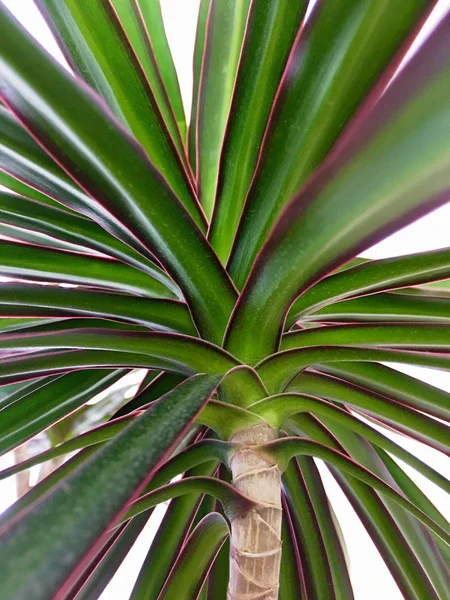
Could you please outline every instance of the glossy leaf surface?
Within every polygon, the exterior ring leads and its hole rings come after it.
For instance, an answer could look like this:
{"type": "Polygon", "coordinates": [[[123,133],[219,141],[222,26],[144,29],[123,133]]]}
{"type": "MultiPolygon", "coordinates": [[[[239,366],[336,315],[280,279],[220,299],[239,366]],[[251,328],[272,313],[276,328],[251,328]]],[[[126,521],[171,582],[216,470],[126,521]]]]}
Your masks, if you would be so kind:
{"type": "Polygon", "coordinates": [[[134,422],[121,434],[60,486],[47,496],[46,500],[27,513],[27,517],[18,522],[10,524],[3,535],[1,568],[4,592],[11,596],[31,594],[36,598],[47,598],[59,590],[60,594],[87,551],[112,520],[117,518],[125,503],[135,496],[164,454],[168,452],[217,384],[217,377],[200,376],[179,387],[160,403],[134,422]],[[27,565],[26,576],[12,567],[19,555],[23,565],[27,565]],[[149,435],[153,440],[153,445],[148,445],[149,435]],[[76,490],[76,501],[74,494],[69,493],[71,489],[76,490]],[[79,508],[74,512],[74,501],[79,508]],[[67,560],[69,547],[71,560],[67,560]],[[30,540],[30,531],[34,538],[30,540]]]}
{"type": "Polygon", "coordinates": [[[274,3],[253,2],[250,9],[239,64],[220,160],[220,167],[214,211],[209,233],[211,243],[222,262],[226,263],[231,249],[244,201],[253,176],[262,142],[265,127],[288,56],[306,10],[307,0],[282,0],[274,3]]]}
{"type": "Polygon", "coordinates": [[[35,47],[30,38],[9,14],[6,8],[1,8],[1,26],[9,35],[1,35],[0,55],[4,74],[2,89],[3,98],[7,102],[47,148],[57,155],[64,167],[117,218],[122,230],[132,230],[138,238],[154,252],[180,285],[194,308],[196,318],[211,338],[220,339],[234,303],[235,294],[232,286],[201,233],[141,150],[88,90],[81,86],[49,58],[47,54],[35,47]],[[71,107],[69,115],[64,108],[69,98],[71,107]],[[38,105],[34,101],[36,95],[42,99],[38,105]],[[30,80],[33,93],[30,97],[30,80]]]}
{"type": "Polygon", "coordinates": [[[243,286],[256,256],[281,210],[301,187],[309,176],[325,157],[348,121],[353,115],[395,53],[426,12],[429,4],[421,0],[407,0],[398,8],[387,0],[381,0],[375,3],[364,0],[357,0],[350,3],[328,2],[324,0],[316,3],[293,48],[287,64],[268,126],[260,159],[249,194],[228,269],[240,290],[243,286]]]}
{"type": "Polygon", "coordinates": [[[87,7],[83,7],[75,0],[39,0],[38,4],[59,43],[70,66],[94,89],[104,98],[113,112],[130,130],[145,150],[153,164],[158,168],[178,197],[182,200],[197,223],[202,226],[202,218],[181,159],[167,130],[156,99],[137,58],[111,4],[100,0],[92,0],[87,7]]]}
{"type": "Polygon", "coordinates": [[[219,513],[211,512],[197,525],[184,546],[160,595],[161,599],[170,600],[190,600],[197,595],[214,558],[228,535],[228,526],[224,518],[219,513]]]}
{"type": "Polygon", "coordinates": [[[250,2],[250,0],[211,0],[207,19],[198,96],[196,131],[197,157],[196,164],[200,198],[207,216],[211,216],[216,192],[219,164],[224,134],[227,122],[250,2]]]}
{"type": "Polygon", "coordinates": [[[450,151],[450,123],[447,91],[450,84],[450,70],[448,61],[450,21],[448,17],[389,87],[381,99],[350,127],[338,150],[289,204],[272,231],[241,296],[228,332],[228,348],[245,361],[255,362],[275,349],[279,338],[279,325],[295,297],[333,269],[366,248],[403,226],[442,204],[448,199],[450,151]]]}

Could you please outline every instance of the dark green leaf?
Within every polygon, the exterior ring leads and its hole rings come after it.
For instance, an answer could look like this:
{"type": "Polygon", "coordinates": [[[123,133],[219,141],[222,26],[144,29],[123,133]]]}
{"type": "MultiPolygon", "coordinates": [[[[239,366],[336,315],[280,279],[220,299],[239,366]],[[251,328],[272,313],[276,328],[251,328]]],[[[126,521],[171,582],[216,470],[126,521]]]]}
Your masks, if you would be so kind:
{"type": "MultiPolygon", "coordinates": [[[[309,176],[325,157],[390,60],[427,11],[430,3],[425,0],[406,0],[398,7],[388,0],[340,2],[330,2],[319,0],[314,6],[292,50],[268,125],[260,158],[248,197],[230,260],[229,269],[239,289],[243,286],[256,256],[281,210],[300,189],[309,176]]],[[[371,101],[378,99],[384,86],[381,82],[373,92],[371,101]]],[[[398,58],[384,77],[385,86],[398,64],[398,58]]]]}
{"type": "MultiPolygon", "coordinates": [[[[327,375],[305,372],[295,380],[295,390],[355,407],[365,413],[386,419],[394,428],[398,424],[408,429],[412,435],[416,435],[432,446],[448,454],[448,427],[441,422],[426,415],[403,403],[398,403],[359,387],[327,375]]],[[[346,422],[346,428],[351,424],[346,422]]],[[[325,407],[320,406],[319,410],[325,407]]]]}
{"type": "Polygon", "coordinates": [[[192,102],[190,120],[188,131],[188,152],[190,163],[195,173],[196,172],[197,152],[197,125],[198,97],[201,79],[201,73],[205,43],[206,31],[208,15],[210,7],[211,0],[200,0],[199,12],[197,21],[195,42],[193,62],[193,85],[192,102]]]}
{"type": "Polygon", "coordinates": [[[323,538],[312,501],[309,495],[302,472],[299,467],[298,463],[295,459],[287,467],[283,475],[283,486],[291,511],[295,536],[300,548],[304,579],[307,593],[306,598],[326,598],[332,600],[336,600],[336,595],[331,574],[330,565],[326,551],[323,538]]]}
{"type": "Polygon", "coordinates": [[[450,370],[450,358],[447,353],[432,352],[434,353],[416,352],[409,350],[393,350],[377,348],[371,348],[322,346],[311,348],[306,347],[277,353],[270,356],[257,365],[256,369],[267,387],[270,393],[275,393],[283,390],[288,383],[305,368],[313,364],[320,363],[351,361],[389,362],[403,364],[408,364],[446,370],[450,370]]]}
{"type": "MultiPolygon", "coordinates": [[[[427,529],[389,499],[387,497],[384,501],[388,509],[436,590],[439,598],[449,598],[449,570],[442,566],[442,556],[438,550],[431,534],[427,529]]],[[[396,483],[373,448],[364,439],[333,424],[331,430],[353,459],[362,464],[372,472],[381,478],[392,487],[403,493],[396,483]]],[[[448,521],[437,512],[438,520],[444,527],[448,526],[448,521]]],[[[407,494],[408,500],[412,500],[407,494]]],[[[325,425],[329,424],[326,419],[325,425]]],[[[446,550],[450,550],[449,545],[446,550]]]]}
{"type": "MultiPolygon", "coordinates": [[[[157,598],[169,574],[174,562],[184,543],[201,501],[201,496],[197,491],[175,499],[171,501],[148,552],[131,595],[131,600],[148,600],[148,598],[157,598]]],[[[186,477],[197,476],[203,477],[212,475],[216,468],[216,462],[205,464],[195,468],[185,474],[186,477]]],[[[143,515],[138,515],[137,519],[146,514],[147,510],[143,515]]],[[[132,522],[137,518],[135,517],[130,521],[132,522]]]]}
{"type": "Polygon", "coordinates": [[[249,13],[229,115],[220,158],[218,183],[213,216],[209,233],[211,243],[222,262],[226,263],[230,252],[247,192],[253,176],[266,125],[282,74],[294,40],[299,29],[307,7],[307,0],[283,0],[276,2],[253,2],[249,13]]]}
{"type": "Polygon", "coordinates": [[[250,2],[250,0],[211,0],[208,13],[198,94],[198,99],[196,128],[197,160],[196,164],[200,198],[208,219],[212,213],[216,191],[220,157],[233,91],[250,2]]]}
{"type": "Polygon", "coordinates": [[[173,300],[140,298],[122,294],[115,294],[93,289],[70,289],[53,286],[42,286],[12,282],[7,285],[0,286],[0,314],[5,317],[10,315],[68,317],[80,316],[97,318],[99,317],[137,324],[159,330],[183,333],[193,336],[197,334],[186,305],[178,301],[173,300]]]}
{"type": "Polygon", "coordinates": [[[188,539],[181,552],[160,595],[160,599],[171,600],[191,600],[197,596],[206,577],[212,562],[217,554],[229,533],[226,521],[220,514],[213,512],[206,516],[196,527],[188,539]]]}
{"type": "Polygon", "coordinates": [[[113,371],[94,370],[73,373],[60,377],[46,384],[18,399],[0,412],[0,417],[2,425],[0,437],[0,454],[4,453],[30,438],[72,412],[90,400],[96,395],[115,383],[127,373],[123,370],[113,371]]]}
{"type": "Polygon", "coordinates": [[[261,450],[278,459],[280,468],[285,468],[292,457],[298,455],[314,456],[332,464],[341,470],[362,481],[396,503],[410,513],[448,544],[450,545],[450,528],[447,524],[442,526],[437,524],[425,513],[387,484],[379,477],[357,463],[351,460],[338,451],[328,448],[314,441],[292,437],[280,439],[265,445],[261,450]]]}
{"type": "MultiPolygon", "coordinates": [[[[220,500],[227,517],[231,520],[255,507],[255,502],[238,491],[231,485],[218,479],[207,477],[189,477],[159,488],[154,491],[142,496],[132,504],[123,518],[123,521],[127,520],[155,505],[165,501],[169,499],[193,492],[207,493],[220,500]]],[[[435,524],[436,533],[445,539],[445,534],[435,524]]]]}
{"type": "Polygon", "coordinates": [[[233,357],[218,347],[203,341],[183,335],[155,332],[136,332],[112,328],[108,329],[90,329],[73,327],[63,324],[63,328],[47,328],[48,332],[29,334],[18,334],[4,335],[0,337],[0,349],[6,349],[10,352],[23,350],[66,349],[72,348],[77,349],[108,350],[119,354],[125,352],[132,355],[141,354],[154,357],[173,364],[176,371],[189,374],[194,371],[216,373],[224,373],[238,364],[233,357]]]}
{"type": "Polygon", "coordinates": [[[104,258],[47,248],[38,247],[9,241],[0,240],[0,272],[2,276],[57,283],[66,283],[89,286],[113,290],[141,296],[169,298],[175,296],[164,284],[142,272],[120,262],[104,258]]]}
{"type": "MultiPolygon", "coordinates": [[[[406,600],[426,600],[430,598],[438,600],[435,591],[407,541],[378,494],[361,482],[342,473],[336,468],[329,466],[332,473],[350,502],[390,571],[406,600]]],[[[302,435],[307,434],[329,447],[345,453],[345,449],[330,432],[330,431],[312,417],[305,414],[296,416],[291,419],[296,433],[302,435]]]]}
{"type": "Polygon", "coordinates": [[[178,296],[179,292],[171,279],[158,267],[91,221],[78,215],[70,214],[66,211],[40,203],[16,195],[0,192],[0,217],[2,222],[18,227],[22,227],[57,238],[61,242],[68,242],[108,255],[137,268],[162,282],[178,296]]]}
{"type": "Polygon", "coordinates": [[[137,0],[136,5],[139,8],[142,20],[145,25],[160,75],[164,84],[168,97],[168,101],[169,107],[173,110],[181,137],[182,141],[186,141],[186,122],[182,100],[181,92],[175,67],[165,31],[164,23],[161,10],[160,0],[137,0]]]}
{"type": "Polygon", "coordinates": [[[396,402],[405,404],[442,419],[450,420],[450,393],[408,375],[381,364],[360,362],[348,363],[334,363],[327,365],[316,365],[315,368],[319,370],[350,382],[391,399],[396,402]]]}
{"type": "MultiPolygon", "coordinates": [[[[445,491],[450,495],[450,481],[424,462],[385,436],[344,410],[331,403],[316,397],[299,394],[286,393],[278,396],[272,396],[251,406],[250,410],[260,415],[274,427],[281,427],[287,418],[300,412],[309,412],[332,420],[344,427],[357,433],[372,443],[396,456],[415,469],[445,491]]],[[[295,391],[313,392],[328,394],[318,386],[314,388],[314,376],[306,373],[293,382],[288,388],[290,392],[295,391]]],[[[349,405],[353,402],[350,394],[349,395],[349,405]]],[[[333,400],[337,399],[333,393],[333,400]]]]}
{"type": "Polygon", "coordinates": [[[186,126],[180,90],[170,51],[165,36],[160,10],[152,12],[151,18],[144,21],[149,6],[159,8],[159,0],[145,3],[142,7],[132,0],[111,0],[127,36],[146,76],[165,123],[184,164],[187,164],[184,142],[186,135],[186,126]],[[167,44],[163,47],[163,40],[167,44]]]}
{"type": "Polygon", "coordinates": [[[204,226],[204,221],[182,160],[168,132],[157,101],[139,61],[131,46],[111,4],[100,0],[91,0],[88,6],[81,6],[77,0],[38,0],[38,5],[57,40],[70,66],[78,74],[105,99],[109,107],[118,118],[127,126],[144,149],[152,162],[164,176],[175,193],[183,202],[199,226],[204,226]]]}
{"type": "MultiPolygon", "coordinates": [[[[123,241],[151,258],[151,254],[121,223],[87,195],[60,167],[34,140],[21,125],[10,111],[0,105],[0,148],[1,168],[18,180],[22,181],[41,193],[39,200],[46,204],[72,210],[90,217],[102,227],[116,235],[123,241]]],[[[13,191],[19,191],[16,183],[13,191]]]]}
{"type": "MultiPolygon", "coordinates": [[[[450,184],[450,108],[448,101],[448,90],[450,86],[450,65],[448,58],[450,49],[449,20],[447,17],[392,83],[378,102],[368,107],[362,118],[355,120],[334,153],[302,190],[289,204],[271,232],[240,297],[227,334],[227,348],[246,362],[252,364],[276,349],[284,319],[292,301],[305,290],[339,265],[388,235],[447,201],[450,184]]],[[[397,13],[391,2],[364,3],[375,11],[384,6],[397,13]]],[[[383,33],[387,25],[383,18],[380,23],[383,33]]]]}
{"type": "Polygon", "coordinates": [[[106,529],[112,520],[116,521],[123,513],[124,504],[135,498],[160,460],[171,448],[218,383],[218,377],[199,376],[188,381],[169,394],[159,403],[135,421],[120,435],[103,448],[90,460],[52,491],[45,500],[32,509],[18,522],[12,522],[3,535],[0,566],[2,574],[3,593],[8,597],[46,599],[69,588],[86,552],[106,529]],[[18,571],[14,566],[19,559],[24,568],[18,571]]]}
{"type": "Polygon", "coordinates": [[[450,351],[450,326],[442,324],[436,325],[431,325],[419,323],[415,324],[380,324],[372,324],[342,325],[316,328],[288,333],[283,336],[280,346],[281,350],[286,350],[294,348],[320,346],[326,345],[335,346],[383,347],[410,349],[417,351],[450,351]]]}
{"type": "Polygon", "coordinates": [[[366,262],[344,270],[323,279],[308,290],[297,299],[292,306],[287,317],[286,326],[290,327],[300,316],[317,310],[333,302],[368,294],[427,283],[439,279],[444,279],[450,276],[450,250],[443,249],[403,256],[366,262]]]}
{"type": "Polygon", "coordinates": [[[221,342],[224,330],[235,301],[235,290],[200,231],[142,151],[89,90],[84,88],[39,48],[4,7],[0,4],[0,30],[0,57],[3,75],[1,95],[45,148],[58,157],[60,164],[101,204],[114,216],[115,222],[122,231],[130,232],[154,253],[181,287],[203,332],[212,339],[221,342]]]}
{"type": "Polygon", "coordinates": [[[368,322],[373,321],[383,323],[387,322],[430,323],[450,324],[450,300],[445,298],[421,297],[407,294],[379,293],[373,295],[334,303],[309,315],[301,316],[303,322],[326,322],[339,323],[368,322]]]}

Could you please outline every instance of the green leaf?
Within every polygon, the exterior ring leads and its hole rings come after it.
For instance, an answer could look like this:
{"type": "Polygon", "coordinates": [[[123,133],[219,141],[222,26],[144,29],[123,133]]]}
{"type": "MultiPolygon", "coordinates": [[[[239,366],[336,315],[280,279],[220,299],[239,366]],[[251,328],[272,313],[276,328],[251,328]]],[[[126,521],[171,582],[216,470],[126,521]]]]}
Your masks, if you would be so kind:
{"type": "MultiPolygon", "coordinates": [[[[401,404],[359,387],[327,375],[305,372],[295,380],[295,390],[307,394],[327,399],[331,401],[350,405],[358,409],[362,409],[362,414],[366,413],[387,420],[390,425],[395,428],[397,424],[407,428],[412,435],[416,435],[430,445],[448,454],[448,427],[443,423],[426,415],[403,403],[401,404]]],[[[318,410],[325,409],[322,404],[318,410]]],[[[287,400],[288,405],[292,401],[287,400]]]]}
{"type": "Polygon", "coordinates": [[[57,40],[71,68],[105,99],[110,109],[127,126],[144,149],[152,162],[162,174],[200,227],[205,224],[182,160],[171,137],[168,132],[157,101],[139,61],[131,46],[112,6],[100,0],[92,0],[87,7],[81,7],[77,0],[38,0],[38,5],[57,40]]]}
{"type": "Polygon", "coordinates": [[[312,458],[307,456],[301,456],[296,459],[300,468],[307,490],[307,492],[311,500],[323,540],[324,546],[328,559],[333,585],[333,590],[337,600],[353,600],[354,596],[350,579],[350,575],[341,543],[333,518],[331,510],[331,506],[328,499],[318,470],[312,458]]]}
{"type": "Polygon", "coordinates": [[[399,403],[404,403],[426,413],[445,420],[450,420],[450,394],[441,389],[413,377],[381,364],[360,362],[347,362],[324,365],[316,365],[315,369],[355,384],[364,388],[371,392],[378,393],[399,403]]]}
{"type": "Polygon", "coordinates": [[[341,470],[362,481],[396,503],[410,513],[448,544],[450,545],[450,527],[446,525],[442,527],[434,522],[434,520],[378,477],[365,468],[348,458],[343,454],[314,441],[292,437],[281,439],[262,446],[261,451],[267,452],[269,456],[276,458],[281,469],[285,468],[293,456],[301,455],[314,456],[332,464],[341,470]]]}
{"type": "Polygon", "coordinates": [[[233,357],[218,347],[201,340],[182,335],[157,332],[143,332],[123,331],[111,329],[91,329],[72,327],[63,325],[63,329],[55,328],[44,332],[32,334],[15,334],[0,336],[0,349],[7,349],[10,353],[26,349],[28,351],[43,349],[77,349],[108,350],[118,354],[124,353],[130,353],[132,357],[138,354],[151,356],[174,365],[176,372],[190,374],[194,371],[222,374],[238,364],[233,357]]]}
{"type": "Polygon", "coordinates": [[[198,92],[198,101],[196,127],[197,159],[196,164],[200,198],[208,219],[212,213],[216,191],[220,157],[233,91],[249,8],[250,0],[211,0],[207,19],[200,80],[198,92]]]}
{"type": "Polygon", "coordinates": [[[205,44],[207,21],[210,8],[211,0],[200,0],[199,11],[197,21],[193,63],[193,86],[191,112],[188,133],[188,152],[190,163],[194,172],[196,172],[197,152],[197,125],[198,97],[201,79],[201,73],[205,44]]]}
{"type": "Polygon", "coordinates": [[[282,495],[283,518],[282,523],[282,545],[283,559],[281,562],[280,577],[279,600],[290,600],[293,598],[307,598],[307,593],[305,585],[303,570],[303,566],[301,562],[299,547],[297,538],[293,523],[293,519],[290,508],[284,496],[282,495]]]}
{"type": "MultiPolygon", "coordinates": [[[[282,325],[289,306],[296,297],[336,267],[368,247],[447,201],[450,184],[450,107],[447,99],[450,80],[448,22],[444,21],[387,89],[380,100],[366,109],[362,118],[356,119],[340,142],[338,148],[296,197],[288,205],[272,230],[240,297],[227,334],[227,348],[247,363],[252,364],[276,349],[282,325]]],[[[373,10],[385,5],[398,12],[391,2],[368,3],[373,10]]],[[[391,21],[380,21],[382,32],[391,21]]]]}
{"type": "MultiPolygon", "coordinates": [[[[0,471],[0,481],[24,470],[61,456],[65,456],[74,451],[85,448],[98,445],[98,448],[123,430],[138,415],[133,415],[133,417],[118,418],[110,422],[105,423],[93,428],[89,431],[69,439],[57,445],[26,460],[0,471]]],[[[70,377],[67,375],[62,378],[70,377]]],[[[32,396],[36,397],[37,393],[32,396]]],[[[83,371],[83,375],[87,372],[83,371]]]]}
{"type": "Polygon", "coordinates": [[[307,7],[307,0],[282,0],[278,2],[254,2],[251,6],[245,33],[228,120],[221,153],[217,190],[212,220],[209,233],[209,238],[222,263],[226,263],[232,246],[245,198],[253,176],[266,125],[282,74],[293,43],[299,29],[307,7]]]}
{"type": "Polygon", "coordinates": [[[90,400],[97,394],[109,387],[126,374],[125,370],[112,371],[95,370],[72,373],[68,374],[46,384],[20,398],[0,412],[2,427],[0,437],[0,454],[5,453],[56,422],[63,417],[69,414],[90,400]]]}
{"type": "MultiPolygon", "coordinates": [[[[254,260],[282,209],[301,188],[310,175],[326,156],[344,128],[376,82],[381,73],[409,34],[415,29],[428,10],[428,2],[421,0],[407,0],[398,7],[388,0],[373,2],[360,0],[344,3],[320,0],[314,6],[292,50],[269,121],[259,162],[247,199],[230,260],[229,270],[239,289],[243,287],[254,260]]],[[[377,99],[398,64],[398,58],[389,68],[385,76],[372,93],[372,102],[377,99]]]]}
{"type": "Polygon", "coordinates": [[[138,538],[149,518],[149,514],[147,513],[134,519],[122,527],[117,529],[111,536],[107,543],[107,547],[102,549],[94,560],[90,564],[88,568],[88,573],[84,574],[77,583],[77,588],[73,589],[73,593],[77,593],[77,600],[92,600],[92,598],[99,598],[106,587],[107,586],[138,538]]]}
{"type": "Polygon", "coordinates": [[[294,349],[276,353],[270,356],[257,365],[256,369],[270,393],[282,392],[286,385],[308,366],[318,363],[352,361],[389,362],[403,364],[408,364],[446,370],[450,370],[450,358],[447,353],[432,352],[434,353],[416,352],[409,350],[392,350],[376,348],[342,347],[324,346],[323,347],[303,348],[294,349]]]}
{"type": "Polygon", "coordinates": [[[100,257],[59,250],[52,248],[46,248],[0,240],[0,272],[2,276],[56,283],[67,283],[113,290],[141,296],[167,298],[173,297],[173,293],[162,283],[142,272],[120,262],[100,257]]]}
{"type": "MultiPolygon", "coordinates": [[[[0,185],[15,193],[41,202],[53,206],[58,206],[58,204],[43,194],[8,174],[4,171],[0,170],[0,185]]],[[[0,137],[0,157],[3,159],[4,150],[2,146],[2,141],[0,137]]],[[[1,111],[0,109],[0,123],[1,121],[1,111]]]]}
{"type": "Polygon", "coordinates": [[[186,126],[178,81],[169,48],[166,39],[160,10],[154,10],[150,19],[144,20],[149,6],[159,8],[159,0],[151,3],[147,2],[141,7],[132,0],[111,0],[121,23],[146,76],[165,123],[184,164],[188,165],[184,143],[186,136],[186,126]],[[162,45],[165,39],[166,45],[162,45]]]}
{"type": "Polygon", "coordinates": [[[165,394],[178,385],[185,379],[185,376],[172,373],[159,373],[156,371],[149,371],[143,380],[135,397],[128,402],[114,414],[114,419],[127,415],[157,399],[161,396],[165,394]]]}
{"type": "MultiPolygon", "coordinates": [[[[255,502],[238,491],[231,485],[218,479],[198,476],[186,478],[159,488],[141,497],[137,500],[133,502],[121,522],[123,522],[135,516],[157,504],[176,497],[193,492],[200,492],[209,494],[218,499],[222,504],[224,511],[230,521],[242,514],[255,507],[255,502]]],[[[444,535],[439,528],[435,530],[441,532],[441,536],[444,535]]]]}
{"type": "Polygon", "coordinates": [[[53,286],[41,286],[24,283],[11,282],[6,285],[0,286],[0,315],[8,315],[70,317],[80,316],[89,317],[99,317],[137,324],[157,330],[183,333],[193,336],[197,334],[186,305],[178,301],[173,300],[140,298],[121,294],[112,294],[104,290],[86,289],[70,289],[53,286]]]}
{"type": "Polygon", "coordinates": [[[284,335],[280,345],[281,350],[286,350],[294,348],[319,346],[323,345],[338,346],[382,347],[409,349],[416,351],[448,351],[450,347],[450,326],[442,324],[436,325],[431,325],[419,323],[415,324],[385,324],[379,323],[375,324],[365,324],[330,326],[292,332],[284,335]]]}
{"type": "MultiPolygon", "coordinates": [[[[437,522],[444,518],[434,505],[415,483],[409,478],[403,470],[384,450],[376,449],[376,452],[383,462],[399,489],[421,509],[437,522]]],[[[450,560],[450,548],[437,537],[433,536],[440,550],[441,556],[437,553],[434,555],[435,560],[445,567],[442,563],[442,556],[450,560]]],[[[450,585],[447,585],[447,595],[450,595],[450,585]]],[[[449,580],[450,576],[447,570],[445,579],[449,580]]]]}
{"type": "Polygon", "coordinates": [[[302,316],[302,322],[330,322],[335,323],[342,322],[346,323],[375,321],[381,323],[391,322],[426,323],[440,323],[448,325],[450,321],[450,300],[445,298],[422,297],[411,295],[387,293],[378,293],[373,295],[334,303],[311,314],[302,316]]]}
{"type": "MultiPolygon", "coordinates": [[[[434,589],[412,550],[383,502],[376,492],[355,478],[350,477],[329,465],[330,470],[350,502],[390,571],[406,600],[426,600],[430,598],[438,600],[434,589]]],[[[329,447],[345,453],[345,450],[329,430],[308,415],[304,414],[292,417],[291,422],[296,433],[303,436],[307,434],[329,447]]]]}
{"type": "Polygon", "coordinates": [[[336,598],[328,557],[326,552],[322,533],[319,526],[314,506],[308,492],[302,472],[297,461],[292,461],[287,467],[283,475],[283,486],[291,511],[295,536],[299,546],[305,584],[307,592],[306,598],[328,598],[335,600],[336,598]]]}
{"type": "MultiPolygon", "coordinates": [[[[201,494],[194,492],[182,496],[171,501],[148,552],[131,595],[132,600],[145,600],[149,598],[157,598],[169,574],[174,562],[184,543],[201,501],[201,494]]],[[[210,477],[216,469],[217,463],[210,462],[195,468],[185,474],[185,477],[197,476],[210,477]]],[[[144,513],[133,518],[131,522],[148,513],[144,513]]]]}
{"type": "Polygon", "coordinates": [[[56,377],[50,377],[48,378],[42,378],[36,381],[18,384],[14,384],[9,386],[2,386],[0,389],[0,409],[2,410],[31,392],[36,390],[50,382],[56,379],[56,377]]]}
{"type": "Polygon", "coordinates": [[[2,574],[3,591],[6,595],[19,597],[47,598],[68,588],[84,556],[93,543],[99,544],[99,538],[109,525],[120,518],[124,505],[135,497],[160,460],[172,447],[218,383],[218,377],[198,376],[181,385],[129,426],[125,431],[103,448],[90,460],[50,493],[45,500],[27,512],[20,521],[12,523],[3,534],[0,567],[2,574]],[[19,571],[13,567],[19,558],[24,568],[19,571]]]}
{"type": "Polygon", "coordinates": [[[40,201],[50,205],[75,211],[91,218],[102,227],[135,249],[151,258],[151,253],[115,218],[87,195],[34,140],[21,125],[10,111],[0,105],[0,163],[3,169],[15,178],[36,189],[41,193],[40,201]]]}
{"type": "Polygon", "coordinates": [[[178,296],[179,292],[170,277],[149,260],[142,256],[107,232],[92,221],[66,211],[40,203],[16,195],[0,192],[0,217],[3,223],[27,229],[47,235],[57,239],[61,242],[68,242],[108,255],[128,264],[146,273],[163,283],[174,293],[178,296]]]}
{"type": "MultiPolygon", "coordinates": [[[[389,499],[385,499],[386,506],[390,512],[421,565],[433,584],[439,598],[449,598],[449,573],[447,568],[442,568],[442,558],[430,533],[427,529],[389,499]]],[[[377,475],[392,487],[403,493],[398,487],[376,452],[364,439],[333,424],[331,430],[348,451],[354,460],[361,463],[373,473],[377,475]]],[[[438,520],[444,527],[448,527],[448,521],[438,513],[438,520]]],[[[408,501],[412,499],[406,495],[408,501]]],[[[325,425],[329,424],[326,419],[325,425]]]]}
{"type": "Polygon", "coordinates": [[[213,340],[221,342],[224,330],[235,301],[235,292],[231,283],[200,231],[144,154],[135,143],[90,91],[81,85],[50,58],[46,52],[35,45],[30,37],[1,4],[0,9],[0,57],[3,72],[2,95],[4,100],[15,112],[40,142],[83,187],[90,194],[112,214],[121,231],[130,232],[154,253],[180,286],[203,333],[213,340]]]}
{"type": "Polygon", "coordinates": [[[252,403],[266,397],[268,393],[261,379],[254,369],[244,365],[240,365],[228,371],[227,375],[218,391],[220,399],[239,406],[245,408],[252,403]]]}
{"type": "Polygon", "coordinates": [[[331,275],[318,282],[298,298],[291,307],[285,325],[289,327],[302,316],[337,301],[373,293],[422,284],[450,277],[450,250],[443,249],[397,257],[370,261],[331,275]]]}
{"type": "Polygon", "coordinates": [[[160,0],[137,0],[136,5],[139,11],[146,30],[162,81],[163,81],[168,98],[168,103],[175,116],[181,137],[183,143],[186,139],[186,122],[180,87],[176,71],[165,30],[160,3],[160,0]]]}
{"type": "Polygon", "coordinates": [[[229,533],[226,521],[220,514],[213,512],[206,516],[196,527],[188,539],[182,550],[160,595],[160,599],[171,600],[191,600],[197,596],[208,573],[210,566],[229,533]]]}
{"type": "MultiPolygon", "coordinates": [[[[330,419],[342,426],[360,435],[365,439],[396,456],[415,469],[450,495],[450,481],[418,458],[385,436],[344,410],[327,401],[300,393],[287,393],[276,396],[272,396],[251,406],[250,410],[260,415],[274,427],[281,428],[287,418],[300,412],[306,412],[330,419]]],[[[303,374],[288,387],[289,392],[302,391],[307,391],[323,393],[319,386],[315,386],[314,374],[303,374]]],[[[350,395],[349,404],[353,401],[350,395]]],[[[334,393],[333,400],[337,400],[334,393]]]]}

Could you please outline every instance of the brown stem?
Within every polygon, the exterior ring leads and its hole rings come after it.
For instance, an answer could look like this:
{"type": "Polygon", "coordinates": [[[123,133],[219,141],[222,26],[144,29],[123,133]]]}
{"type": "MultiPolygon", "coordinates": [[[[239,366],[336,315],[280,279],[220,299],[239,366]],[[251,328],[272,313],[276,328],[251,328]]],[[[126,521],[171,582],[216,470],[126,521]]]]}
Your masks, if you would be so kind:
{"type": "Polygon", "coordinates": [[[277,600],[278,594],[281,553],[281,523],[282,519],[281,496],[281,470],[265,456],[258,453],[258,446],[274,440],[277,436],[275,431],[267,425],[257,425],[241,432],[234,437],[232,441],[244,444],[231,458],[231,467],[233,478],[233,485],[240,491],[258,502],[258,507],[234,519],[231,524],[230,563],[230,575],[227,600],[277,600]]]}

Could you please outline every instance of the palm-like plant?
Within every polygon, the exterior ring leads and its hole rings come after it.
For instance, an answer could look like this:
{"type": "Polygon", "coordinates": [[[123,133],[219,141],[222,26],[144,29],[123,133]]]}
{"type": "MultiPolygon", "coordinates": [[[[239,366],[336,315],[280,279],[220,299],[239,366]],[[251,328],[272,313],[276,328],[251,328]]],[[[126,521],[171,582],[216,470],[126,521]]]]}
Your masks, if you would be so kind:
{"type": "Polygon", "coordinates": [[[443,22],[398,76],[391,79],[434,2],[423,0],[315,1],[310,11],[307,0],[201,0],[195,44],[193,109],[188,129],[158,0],[38,0],[39,5],[75,76],[56,64],[0,3],[1,184],[9,190],[0,195],[0,273],[14,279],[0,287],[0,383],[7,386],[1,401],[0,452],[8,452],[46,429],[54,446],[0,474],[2,478],[79,450],[19,500],[2,517],[3,542],[0,551],[1,595],[3,599],[97,598],[144,527],[154,506],[173,497],[135,585],[131,599],[350,600],[353,596],[344,542],[313,457],[323,459],[359,516],[406,600],[450,599],[450,526],[394,459],[400,459],[449,493],[450,481],[388,437],[393,430],[448,454],[449,394],[382,364],[387,361],[450,370],[450,249],[374,261],[354,258],[364,249],[447,201],[450,184],[450,17],[443,22]],[[133,398],[78,431],[72,424],[95,409],[86,403],[137,367],[148,370],[133,398]]]}

